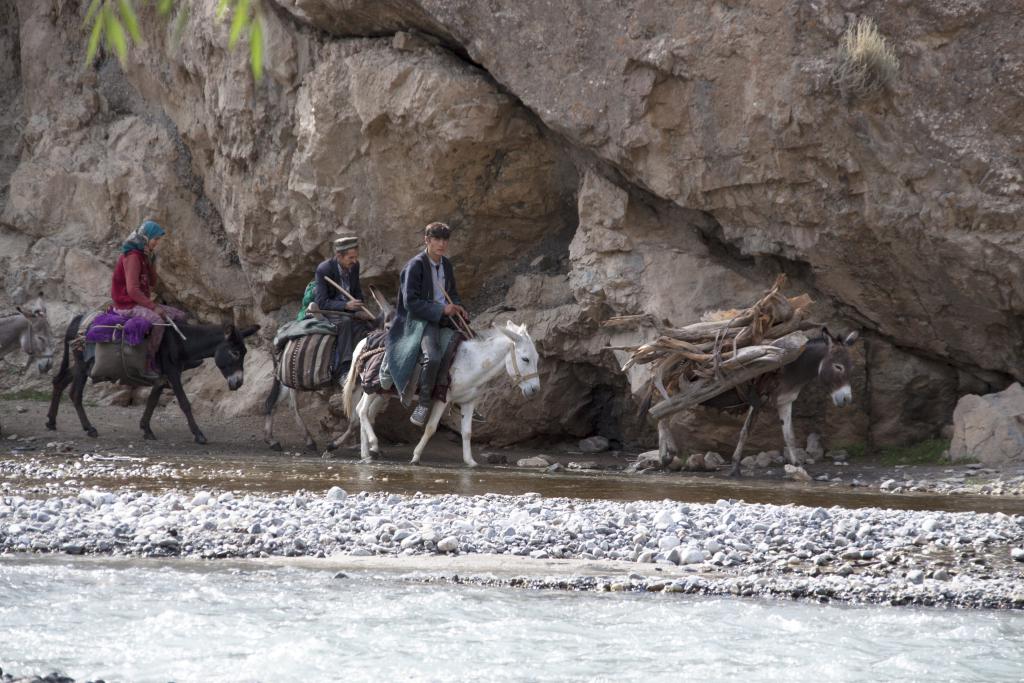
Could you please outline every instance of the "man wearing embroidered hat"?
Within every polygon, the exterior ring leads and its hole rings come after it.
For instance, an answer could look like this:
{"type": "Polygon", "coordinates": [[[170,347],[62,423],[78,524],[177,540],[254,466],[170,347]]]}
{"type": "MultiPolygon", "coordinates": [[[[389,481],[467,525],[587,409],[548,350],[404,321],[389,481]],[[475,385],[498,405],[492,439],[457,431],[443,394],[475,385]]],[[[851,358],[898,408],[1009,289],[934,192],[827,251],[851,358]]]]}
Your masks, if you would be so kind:
{"type": "Polygon", "coordinates": [[[359,277],[359,254],[358,237],[354,235],[344,235],[333,241],[333,256],[320,263],[315,272],[315,304],[336,325],[338,336],[335,357],[335,366],[339,372],[345,373],[351,360],[354,347],[369,331],[368,321],[372,321],[372,317],[365,312],[359,277]],[[329,282],[328,278],[346,290],[355,299],[350,299],[329,282]]]}
{"type": "Polygon", "coordinates": [[[147,346],[147,379],[155,379],[158,375],[155,358],[164,333],[164,327],[160,324],[168,318],[181,323],[186,319],[184,312],[166,305],[157,305],[153,299],[157,280],[155,264],[158,247],[166,232],[156,221],[146,220],[131,233],[120,248],[121,253],[114,270],[111,289],[114,312],[125,317],[141,317],[155,324],[149,335],[147,346]]]}

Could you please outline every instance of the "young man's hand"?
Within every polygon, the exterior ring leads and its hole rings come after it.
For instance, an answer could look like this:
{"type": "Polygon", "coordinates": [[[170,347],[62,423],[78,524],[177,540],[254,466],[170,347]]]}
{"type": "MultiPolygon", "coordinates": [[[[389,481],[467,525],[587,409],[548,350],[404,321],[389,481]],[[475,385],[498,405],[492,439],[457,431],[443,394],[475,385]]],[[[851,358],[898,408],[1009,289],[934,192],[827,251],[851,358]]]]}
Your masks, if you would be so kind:
{"type": "Polygon", "coordinates": [[[443,311],[444,315],[452,317],[452,316],[459,315],[468,320],[468,314],[464,308],[461,305],[450,303],[446,304],[443,311]]]}

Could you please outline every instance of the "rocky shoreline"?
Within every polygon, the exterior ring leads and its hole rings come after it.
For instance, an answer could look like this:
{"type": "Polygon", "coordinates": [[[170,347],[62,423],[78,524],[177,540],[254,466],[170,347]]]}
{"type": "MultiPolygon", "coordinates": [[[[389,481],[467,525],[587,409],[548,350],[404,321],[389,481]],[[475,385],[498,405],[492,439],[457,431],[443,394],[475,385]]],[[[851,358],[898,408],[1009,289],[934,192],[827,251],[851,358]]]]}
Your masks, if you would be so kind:
{"type": "Polygon", "coordinates": [[[336,486],[323,495],[299,491],[289,495],[237,495],[229,491],[172,491],[157,495],[133,490],[81,489],[76,495],[30,498],[5,493],[0,500],[0,553],[53,553],[202,558],[396,558],[441,555],[538,561],[536,575],[497,576],[464,571],[436,574],[425,579],[553,589],[674,592],[710,595],[768,596],[859,603],[987,608],[1024,608],[1024,516],[999,513],[939,512],[767,505],[720,499],[716,504],[644,501],[628,502],[488,494],[475,496],[346,492],[336,486]],[[632,569],[608,576],[584,576],[563,570],[554,576],[544,562],[553,558],[578,561],[610,560],[632,569]]]}

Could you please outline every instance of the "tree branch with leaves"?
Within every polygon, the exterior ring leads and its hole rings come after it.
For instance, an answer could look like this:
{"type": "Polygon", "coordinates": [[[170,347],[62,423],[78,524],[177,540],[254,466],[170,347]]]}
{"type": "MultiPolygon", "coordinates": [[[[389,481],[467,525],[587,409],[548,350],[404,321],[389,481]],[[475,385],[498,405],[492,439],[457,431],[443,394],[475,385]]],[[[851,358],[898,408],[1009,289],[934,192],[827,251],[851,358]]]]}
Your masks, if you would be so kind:
{"type": "MultiPolygon", "coordinates": [[[[83,25],[90,28],[85,62],[90,65],[95,58],[101,43],[117,57],[122,66],[126,64],[130,44],[144,44],[134,0],[91,0],[83,25]]],[[[219,0],[215,15],[218,21],[223,21],[231,14],[228,45],[233,50],[243,37],[248,41],[250,65],[255,80],[260,81],[263,75],[264,47],[264,20],[261,0],[219,0]]],[[[148,0],[146,4],[155,5],[158,16],[168,18],[178,5],[174,19],[174,35],[176,40],[180,37],[189,16],[189,4],[174,0],[148,0]]]]}

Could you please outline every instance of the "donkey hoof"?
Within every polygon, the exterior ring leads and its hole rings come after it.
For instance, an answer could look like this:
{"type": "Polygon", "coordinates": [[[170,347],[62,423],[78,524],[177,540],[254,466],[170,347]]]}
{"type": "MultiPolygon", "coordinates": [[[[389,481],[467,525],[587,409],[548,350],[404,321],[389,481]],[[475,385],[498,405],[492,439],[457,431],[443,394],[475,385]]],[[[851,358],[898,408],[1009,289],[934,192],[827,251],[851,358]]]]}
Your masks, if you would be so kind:
{"type": "Polygon", "coordinates": [[[52,431],[56,431],[57,427],[56,423],[54,422],[48,422],[44,425],[46,429],[52,431]]]}
{"type": "Polygon", "coordinates": [[[367,456],[369,457],[361,457],[360,459],[360,463],[363,464],[371,464],[374,462],[372,457],[367,456]]]}
{"type": "Polygon", "coordinates": [[[318,446],[315,442],[308,442],[305,446],[307,452],[318,454],[320,453],[318,446]]]}
{"type": "Polygon", "coordinates": [[[157,440],[157,437],[155,435],[152,431],[146,430],[143,437],[146,440],[157,440]]]}
{"type": "Polygon", "coordinates": [[[195,442],[198,444],[204,445],[208,443],[207,439],[202,433],[195,435],[195,442]]]}
{"type": "Polygon", "coordinates": [[[731,478],[739,478],[741,475],[739,466],[731,469],[728,476],[731,478]]]}
{"type": "Polygon", "coordinates": [[[90,428],[86,430],[87,436],[95,438],[98,437],[98,431],[94,428],[90,428]]]}
{"type": "Polygon", "coordinates": [[[275,441],[267,445],[271,450],[279,452],[284,451],[279,441],[275,441]]]}

